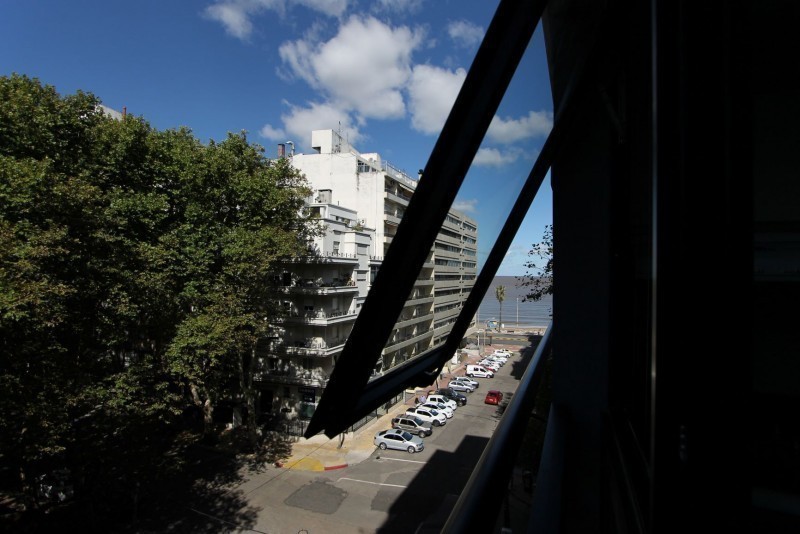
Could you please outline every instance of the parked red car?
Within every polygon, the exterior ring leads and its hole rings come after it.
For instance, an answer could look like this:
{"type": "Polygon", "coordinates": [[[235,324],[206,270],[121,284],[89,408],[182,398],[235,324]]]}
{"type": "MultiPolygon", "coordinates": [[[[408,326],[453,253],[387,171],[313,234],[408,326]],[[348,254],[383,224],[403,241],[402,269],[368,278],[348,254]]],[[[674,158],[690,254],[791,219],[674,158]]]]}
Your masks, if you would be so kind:
{"type": "Polygon", "coordinates": [[[485,398],[485,403],[488,404],[499,405],[503,398],[503,393],[497,390],[489,390],[485,398]]]}

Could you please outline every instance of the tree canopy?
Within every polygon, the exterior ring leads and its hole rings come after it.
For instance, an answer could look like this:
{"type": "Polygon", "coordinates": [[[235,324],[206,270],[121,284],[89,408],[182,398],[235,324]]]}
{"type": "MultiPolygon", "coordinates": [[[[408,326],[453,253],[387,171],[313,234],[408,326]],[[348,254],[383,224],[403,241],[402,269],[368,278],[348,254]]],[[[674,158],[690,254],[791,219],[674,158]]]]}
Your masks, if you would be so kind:
{"type": "Polygon", "coordinates": [[[546,226],[543,235],[542,241],[532,245],[531,250],[527,253],[530,259],[524,264],[527,270],[525,274],[520,280],[519,287],[527,287],[527,293],[524,300],[536,301],[541,300],[544,296],[553,294],[553,226],[551,224],[546,226]],[[543,267],[540,260],[545,260],[543,267]]]}
{"type": "Polygon", "coordinates": [[[180,428],[180,416],[192,403],[203,408],[207,417],[220,397],[246,399],[251,395],[255,343],[271,331],[277,307],[269,291],[276,262],[304,253],[317,228],[301,211],[309,191],[304,179],[285,159],[271,160],[241,132],[203,145],[186,127],[158,132],[142,118],[127,115],[119,121],[102,112],[99,98],[83,92],[61,97],[54,88],[22,75],[0,77],[0,416],[0,462],[4,471],[18,473],[19,488],[35,502],[35,480],[57,468],[68,468],[77,493],[90,500],[100,491],[105,498],[160,475],[167,440],[180,428]]]}

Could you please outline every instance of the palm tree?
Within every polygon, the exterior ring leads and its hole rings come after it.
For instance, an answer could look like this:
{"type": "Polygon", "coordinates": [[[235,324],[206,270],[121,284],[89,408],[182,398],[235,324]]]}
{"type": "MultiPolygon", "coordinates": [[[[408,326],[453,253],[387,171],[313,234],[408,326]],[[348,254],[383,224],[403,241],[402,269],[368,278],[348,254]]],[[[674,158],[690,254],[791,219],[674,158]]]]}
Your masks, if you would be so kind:
{"type": "Polygon", "coordinates": [[[498,332],[502,327],[502,304],[505,299],[505,287],[502,285],[497,285],[495,293],[497,299],[500,305],[500,318],[498,328],[498,332]]]}

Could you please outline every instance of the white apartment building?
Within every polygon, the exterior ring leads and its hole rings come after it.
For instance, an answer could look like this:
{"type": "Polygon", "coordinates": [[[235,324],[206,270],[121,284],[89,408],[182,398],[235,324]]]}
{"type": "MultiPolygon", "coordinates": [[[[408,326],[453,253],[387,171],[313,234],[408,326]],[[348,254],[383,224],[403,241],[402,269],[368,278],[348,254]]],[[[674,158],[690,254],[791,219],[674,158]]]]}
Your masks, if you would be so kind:
{"type": "MultiPolygon", "coordinates": [[[[376,153],[360,154],[341,135],[331,130],[319,130],[312,133],[312,154],[291,154],[293,166],[305,175],[314,191],[306,207],[319,215],[326,229],[325,235],[315,240],[315,255],[288,263],[279,280],[286,316],[275,340],[260,354],[263,362],[261,411],[279,412],[287,418],[309,417],[312,413],[393,237],[418,182],[380,158],[376,153]]],[[[374,369],[374,377],[443,343],[474,283],[477,270],[477,223],[465,214],[451,210],[398,320],[392,335],[374,369]]]]}

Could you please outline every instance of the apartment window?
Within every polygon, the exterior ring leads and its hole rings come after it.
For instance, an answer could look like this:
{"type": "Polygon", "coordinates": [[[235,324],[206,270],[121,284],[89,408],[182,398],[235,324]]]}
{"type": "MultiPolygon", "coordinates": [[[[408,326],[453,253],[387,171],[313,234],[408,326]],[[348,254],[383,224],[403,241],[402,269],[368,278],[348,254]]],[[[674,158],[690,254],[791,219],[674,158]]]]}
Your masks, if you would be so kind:
{"type": "Polygon", "coordinates": [[[334,254],[338,254],[339,252],[340,242],[338,241],[333,241],[333,252],[334,254]]]}
{"type": "Polygon", "coordinates": [[[439,233],[446,236],[456,239],[460,240],[461,236],[461,235],[455,232],[448,230],[444,229],[440,229],[439,233]]]}

